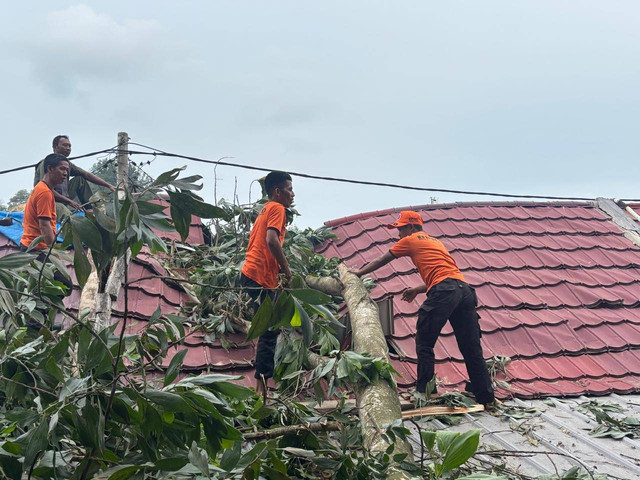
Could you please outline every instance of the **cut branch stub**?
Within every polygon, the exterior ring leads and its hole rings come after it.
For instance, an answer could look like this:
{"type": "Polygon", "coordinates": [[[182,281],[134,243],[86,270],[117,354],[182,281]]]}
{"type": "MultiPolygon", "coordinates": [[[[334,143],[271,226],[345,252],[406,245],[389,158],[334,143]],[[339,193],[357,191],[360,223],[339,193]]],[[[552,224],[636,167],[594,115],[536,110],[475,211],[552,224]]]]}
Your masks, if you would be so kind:
{"type": "Polygon", "coordinates": [[[308,286],[315,289],[323,292],[330,295],[335,296],[342,296],[343,286],[339,280],[333,277],[315,277],[308,274],[305,279],[308,286]]]}

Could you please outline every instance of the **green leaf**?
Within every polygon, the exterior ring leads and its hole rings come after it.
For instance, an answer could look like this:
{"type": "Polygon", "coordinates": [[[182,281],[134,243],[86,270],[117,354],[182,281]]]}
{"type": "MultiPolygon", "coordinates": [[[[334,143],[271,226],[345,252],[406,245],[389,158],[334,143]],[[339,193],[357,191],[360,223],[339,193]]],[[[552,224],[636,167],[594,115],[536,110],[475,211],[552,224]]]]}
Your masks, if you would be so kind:
{"type": "Polygon", "coordinates": [[[108,477],[108,480],[125,480],[131,477],[136,473],[145,468],[144,466],[132,465],[126,466],[119,466],[117,471],[108,477]]]}
{"type": "Polygon", "coordinates": [[[262,302],[258,310],[251,321],[251,326],[247,335],[247,341],[257,338],[265,332],[268,328],[273,309],[273,304],[270,297],[266,296],[262,302]]]}
{"type": "Polygon", "coordinates": [[[174,227],[168,220],[168,218],[153,218],[141,216],[142,222],[150,228],[161,231],[170,232],[176,231],[174,227]]]}
{"type": "Polygon", "coordinates": [[[181,208],[176,201],[171,203],[170,210],[172,219],[176,230],[180,235],[183,242],[185,241],[189,234],[190,225],[191,219],[191,214],[181,208]]]}
{"type": "Polygon", "coordinates": [[[175,180],[171,183],[172,186],[181,190],[200,190],[203,188],[203,184],[198,184],[192,183],[202,179],[201,175],[194,175],[192,176],[186,177],[175,180]]]}
{"type": "Polygon", "coordinates": [[[180,395],[151,388],[148,388],[143,394],[151,401],[171,411],[191,411],[192,409],[180,395]]]}
{"type": "Polygon", "coordinates": [[[23,267],[31,263],[35,258],[35,256],[29,253],[16,253],[14,254],[10,254],[0,258],[0,269],[7,269],[11,270],[23,267]]]}
{"type": "Polygon", "coordinates": [[[313,305],[324,305],[331,302],[331,297],[320,291],[313,289],[292,289],[288,291],[292,295],[303,302],[313,305]]]}
{"type": "Polygon", "coordinates": [[[310,309],[314,311],[327,320],[334,326],[340,329],[346,328],[340,321],[336,319],[332,312],[326,307],[323,305],[310,305],[310,309]]]}
{"type": "Polygon", "coordinates": [[[296,312],[293,297],[286,292],[281,292],[278,296],[274,304],[270,320],[268,326],[271,329],[276,329],[284,326],[290,324],[296,312]]]}
{"type": "Polygon", "coordinates": [[[27,253],[31,251],[42,242],[44,241],[44,235],[39,235],[41,236],[36,237],[30,244],[27,249],[27,253]]]}
{"type": "Polygon", "coordinates": [[[265,464],[261,467],[263,472],[266,474],[269,480],[291,480],[291,477],[282,472],[281,472],[270,466],[265,464]]]}
{"type": "Polygon", "coordinates": [[[70,219],[74,235],[74,237],[77,233],[78,238],[92,250],[102,250],[102,237],[98,229],[93,222],[90,221],[87,217],[78,215],[72,215],[70,219]]]}
{"type": "Polygon", "coordinates": [[[233,447],[233,448],[225,450],[220,462],[220,467],[224,470],[228,472],[232,470],[237,464],[241,454],[241,441],[235,441],[233,447]]]}
{"type": "Polygon", "coordinates": [[[64,382],[64,376],[62,371],[55,360],[53,358],[49,358],[45,365],[45,371],[51,375],[60,382],[64,382]]]}
{"type": "Polygon", "coordinates": [[[175,168],[169,171],[163,173],[156,178],[152,185],[155,186],[162,186],[167,185],[178,177],[179,173],[187,167],[185,166],[179,168],[175,168]]]}
{"type": "Polygon", "coordinates": [[[131,254],[131,258],[132,260],[136,258],[138,254],[141,250],[144,244],[144,242],[142,239],[136,242],[135,242],[130,245],[131,254]]]}
{"type": "Polygon", "coordinates": [[[444,456],[447,452],[448,449],[453,442],[460,434],[459,432],[447,431],[438,431],[436,435],[436,441],[438,448],[439,452],[444,456]]]}
{"type": "Polygon", "coordinates": [[[60,273],[67,278],[70,279],[70,277],[67,269],[66,266],[57,255],[53,252],[52,253],[49,257],[49,259],[60,273]]]}
{"type": "Polygon", "coordinates": [[[447,471],[452,470],[458,467],[468,460],[476,451],[479,443],[480,433],[480,429],[474,429],[463,433],[453,441],[447,450],[442,465],[443,471],[447,471]]]}
{"type": "Polygon", "coordinates": [[[296,456],[309,458],[313,458],[317,455],[313,451],[295,447],[286,447],[282,450],[288,453],[292,454],[296,456]]]}
{"type": "Polygon", "coordinates": [[[496,475],[480,473],[476,473],[462,477],[458,477],[458,480],[508,480],[508,477],[500,475],[496,475]]]}
{"type": "Polygon", "coordinates": [[[234,376],[222,374],[209,374],[192,377],[186,377],[176,383],[176,385],[183,386],[188,386],[192,385],[199,386],[205,386],[214,384],[220,382],[234,381],[243,378],[240,376],[234,376]]]}
{"type": "Polygon", "coordinates": [[[183,361],[187,353],[187,349],[183,349],[174,355],[167,369],[165,376],[164,383],[164,387],[174,381],[178,374],[183,361]]]}
{"type": "Polygon", "coordinates": [[[98,225],[107,231],[113,233],[117,232],[117,224],[115,220],[101,211],[99,208],[94,209],[94,214],[98,225]]]}
{"type": "Polygon", "coordinates": [[[165,204],[157,203],[140,200],[136,202],[137,204],[139,213],[141,216],[152,215],[159,213],[162,213],[169,207],[165,204]]]}
{"type": "Polygon", "coordinates": [[[170,198],[171,205],[177,204],[181,210],[183,209],[190,214],[196,215],[201,218],[227,218],[227,214],[224,209],[204,202],[187,193],[169,191],[168,193],[170,198]]]}
{"type": "Polygon", "coordinates": [[[436,432],[427,430],[421,432],[421,436],[424,443],[426,447],[429,451],[432,451],[435,443],[436,437],[436,432]]]}
{"type": "Polygon", "coordinates": [[[85,254],[83,247],[76,234],[74,232],[73,236],[74,252],[74,268],[78,282],[79,286],[83,288],[91,272],[91,265],[88,259],[85,254]]]}
{"type": "Polygon", "coordinates": [[[189,459],[184,457],[173,457],[169,458],[166,458],[155,461],[155,467],[162,471],[175,471],[180,469],[189,462],[189,459]]]}
{"type": "Polygon", "coordinates": [[[205,475],[209,478],[209,468],[208,464],[209,462],[207,453],[203,450],[198,447],[196,442],[193,441],[189,452],[188,457],[191,463],[195,466],[205,475]]]}
{"type": "Polygon", "coordinates": [[[303,342],[306,348],[311,345],[313,334],[313,330],[312,323],[307,313],[304,308],[297,299],[294,298],[295,305],[297,311],[300,316],[301,325],[303,336],[303,342]]]}
{"type": "Polygon", "coordinates": [[[26,467],[30,467],[36,458],[38,453],[46,449],[49,443],[48,438],[48,433],[49,419],[46,417],[42,417],[39,425],[35,429],[28,431],[29,441],[25,451],[24,464],[26,467]]]}
{"type": "Polygon", "coordinates": [[[239,400],[244,400],[249,398],[253,396],[254,392],[250,389],[237,384],[224,381],[226,382],[217,382],[209,385],[211,389],[212,389],[229,397],[239,400]]]}
{"type": "Polygon", "coordinates": [[[238,462],[236,468],[241,469],[245,468],[254,462],[265,452],[267,448],[267,444],[263,442],[256,445],[248,452],[243,455],[238,462]]]}

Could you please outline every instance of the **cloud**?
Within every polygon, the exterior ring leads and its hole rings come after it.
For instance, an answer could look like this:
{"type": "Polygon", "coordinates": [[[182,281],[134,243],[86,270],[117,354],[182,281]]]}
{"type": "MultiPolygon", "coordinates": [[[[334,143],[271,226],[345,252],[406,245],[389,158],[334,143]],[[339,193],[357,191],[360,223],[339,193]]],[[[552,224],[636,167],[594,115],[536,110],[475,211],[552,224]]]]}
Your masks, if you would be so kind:
{"type": "Polygon", "coordinates": [[[44,84],[49,90],[58,94],[67,94],[89,90],[88,86],[96,83],[116,83],[146,80],[155,71],[164,69],[182,58],[180,45],[168,41],[160,22],[148,19],[125,19],[120,21],[107,14],[97,12],[87,5],[80,4],[48,14],[42,29],[30,35],[31,40],[26,41],[26,57],[31,62],[36,79],[44,84]]]}

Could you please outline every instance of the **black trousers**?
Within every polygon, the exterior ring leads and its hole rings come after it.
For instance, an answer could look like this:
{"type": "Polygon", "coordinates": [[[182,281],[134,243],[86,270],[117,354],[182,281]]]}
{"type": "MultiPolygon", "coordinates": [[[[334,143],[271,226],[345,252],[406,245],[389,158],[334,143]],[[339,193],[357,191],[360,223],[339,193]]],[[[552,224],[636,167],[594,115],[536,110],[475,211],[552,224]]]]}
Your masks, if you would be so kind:
{"type": "MultiPolygon", "coordinates": [[[[267,330],[259,337],[257,347],[255,362],[255,378],[259,378],[263,377],[266,379],[273,377],[274,371],[274,360],[277,341],[279,334],[279,330],[273,331],[267,330]]],[[[246,293],[250,296],[253,301],[253,314],[255,315],[261,303],[267,296],[274,300],[276,295],[275,291],[264,287],[243,274],[241,274],[240,283],[246,293]]]]}
{"type": "Polygon", "coordinates": [[[475,290],[463,281],[448,278],[429,289],[427,299],[419,309],[417,327],[416,346],[418,361],[418,371],[417,388],[418,392],[424,392],[429,381],[434,377],[434,347],[439,335],[447,320],[451,322],[458,346],[463,356],[471,384],[471,390],[474,394],[478,403],[488,403],[494,401],[494,394],[489,373],[484,358],[480,340],[481,334],[478,322],[478,316],[475,309],[477,302],[475,290]]]}

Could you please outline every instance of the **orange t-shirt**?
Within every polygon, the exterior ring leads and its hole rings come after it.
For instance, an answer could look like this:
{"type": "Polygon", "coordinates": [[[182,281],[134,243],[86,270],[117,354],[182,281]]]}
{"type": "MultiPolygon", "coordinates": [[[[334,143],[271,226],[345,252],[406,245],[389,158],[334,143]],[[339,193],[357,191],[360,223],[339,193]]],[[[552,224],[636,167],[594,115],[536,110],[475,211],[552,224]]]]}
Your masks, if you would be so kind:
{"type": "Polygon", "coordinates": [[[427,287],[427,291],[434,286],[447,278],[451,278],[465,281],[464,277],[446,248],[440,241],[430,236],[423,232],[417,232],[401,239],[390,249],[390,253],[395,257],[410,256],[412,261],[417,268],[419,273],[427,287]]]}
{"type": "MultiPolygon", "coordinates": [[[[28,247],[34,239],[42,235],[39,223],[39,218],[49,218],[54,234],[56,231],[56,208],[54,196],[48,185],[41,180],[34,188],[27,201],[24,213],[23,226],[23,234],[20,242],[23,246],[28,247]]],[[[43,241],[34,248],[41,249],[47,248],[47,244],[43,241]]]]}
{"type": "Polygon", "coordinates": [[[280,243],[282,246],[285,237],[286,215],[285,208],[282,204],[272,201],[268,201],[264,206],[260,212],[251,231],[244,265],[242,269],[243,274],[264,287],[272,290],[278,286],[277,276],[279,272],[279,265],[276,259],[272,254],[266,242],[267,230],[271,228],[278,231],[280,243]]]}

